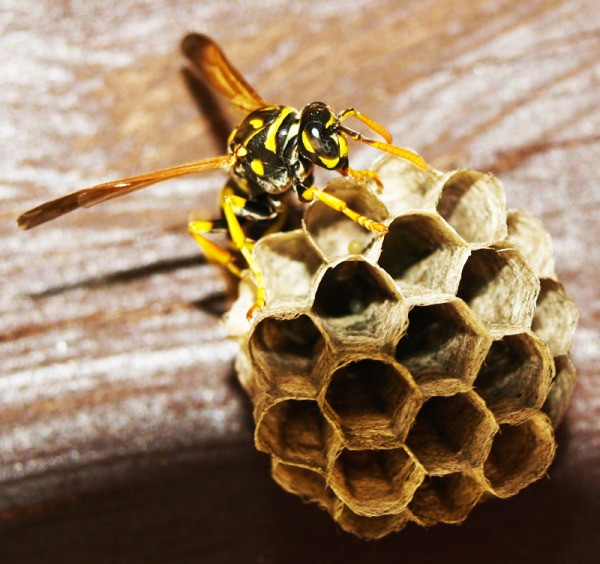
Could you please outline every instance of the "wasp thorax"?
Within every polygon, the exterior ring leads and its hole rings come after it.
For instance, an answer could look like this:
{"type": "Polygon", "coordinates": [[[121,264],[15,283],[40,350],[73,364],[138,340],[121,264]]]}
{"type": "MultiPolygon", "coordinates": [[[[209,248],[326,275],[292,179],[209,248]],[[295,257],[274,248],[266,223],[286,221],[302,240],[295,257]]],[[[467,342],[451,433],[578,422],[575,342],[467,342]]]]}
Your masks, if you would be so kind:
{"type": "Polygon", "coordinates": [[[301,154],[315,164],[328,169],[339,169],[347,166],[347,146],[343,137],[338,130],[338,119],[330,107],[321,102],[315,102],[308,105],[302,110],[300,118],[300,150],[301,154]]]}

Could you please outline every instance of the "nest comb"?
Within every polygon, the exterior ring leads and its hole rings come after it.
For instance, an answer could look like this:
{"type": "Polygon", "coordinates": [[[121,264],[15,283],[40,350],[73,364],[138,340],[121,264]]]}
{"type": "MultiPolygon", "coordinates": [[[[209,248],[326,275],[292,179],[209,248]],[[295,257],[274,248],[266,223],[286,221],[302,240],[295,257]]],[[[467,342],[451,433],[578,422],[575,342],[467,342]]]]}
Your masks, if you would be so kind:
{"type": "Polygon", "coordinates": [[[251,327],[244,317],[256,294],[251,277],[243,278],[239,297],[226,319],[230,332],[242,340],[242,351],[237,362],[238,376],[254,405],[256,447],[272,456],[272,477],[286,490],[327,510],[342,528],[363,538],[379,538],[412,522],[422,525],[462,522],[477,503],[491,497],[508,498],[544,475],[555,454],[554,429],[563,417],[574,386],[575,371],[568,354],[578,312],[556,276],[550,238],[539,221],[526,212],[506,209],[504,189],[495,176],[467,169],[444,173],[431,169],[424,172],[399,159],[386,155],[373,166],[386,187],[380,196],[353,179],[337,179],[326,188],[347,201],[351,208],[390,227],[386,236],[376,236],[316,201],[305,212],[302,229],[266,236],[254,246],[254,255],[264,271],[268,302],[251,327]]]}

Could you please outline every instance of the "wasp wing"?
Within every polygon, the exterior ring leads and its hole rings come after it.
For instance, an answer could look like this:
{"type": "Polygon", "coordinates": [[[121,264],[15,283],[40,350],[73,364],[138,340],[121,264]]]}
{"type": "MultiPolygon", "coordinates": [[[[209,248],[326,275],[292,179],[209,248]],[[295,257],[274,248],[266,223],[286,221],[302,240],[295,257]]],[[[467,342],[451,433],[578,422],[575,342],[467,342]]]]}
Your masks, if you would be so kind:
{"type": "Polygon", "coordinates": [[[236,68],[231,63],[217,44],[211,39],[205,35],[196,33],[186,35],[182,42],[181,48],[201,77],[208,81],[213,88],[224,96],[233,104],[244,111],[249,112],[268,105],[247,82],[236,68]]]}
{"type": "Polygon", "coordinates": [[[61,216],[78,208],[87,208],[111,199],[119,197],[171,178],[208,170],[230,166],[233,162],[235,157],[231,154],[197,161],[123,179],[105,183],[73,192],[40,205],[24,213],[17,218],[17,222],[20,228],[26,230],[61,216]]]}

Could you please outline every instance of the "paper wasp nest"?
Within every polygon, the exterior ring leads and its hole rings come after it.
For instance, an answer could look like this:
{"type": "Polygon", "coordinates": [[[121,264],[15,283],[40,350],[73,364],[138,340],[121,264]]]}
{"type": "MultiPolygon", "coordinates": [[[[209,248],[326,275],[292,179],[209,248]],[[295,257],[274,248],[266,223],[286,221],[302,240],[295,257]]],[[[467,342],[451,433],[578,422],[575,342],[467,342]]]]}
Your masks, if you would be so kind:
{"type": "Polygon", "coordinates": [[[555,275],[550,238],[539,221],[523,211],[506,211],[504,189],[493,175],[466,169],[444,174],[434,170],[423,172],[397,158],[386,156],[373,166],[386,187],[380,197],[355,180],[339,179],[327,187],[362,214],[390,225],[385,237],[375,236],[317,201],[306,210],[301,230],[266,236],[255,245],[254,254],[264,271],[268,303],[251,326],[244,316],[254,300],[254,285],[249,277],[242,282],[240,296],[227,318],[228,327],[244,344],[237,366],[240,380],[252,399],[256,424],[256,448],[271,454],[273,478],[285,489],[321,506],[346,530],[365,538],[377,538],[401,529],[410,521],[423,525],[462,522],[478,502],[489,497],[508,498],[544,475],[555,454],[554,429],[563,416],[574,385],[575,371],[568,354],[578,312],[555,275]]]}

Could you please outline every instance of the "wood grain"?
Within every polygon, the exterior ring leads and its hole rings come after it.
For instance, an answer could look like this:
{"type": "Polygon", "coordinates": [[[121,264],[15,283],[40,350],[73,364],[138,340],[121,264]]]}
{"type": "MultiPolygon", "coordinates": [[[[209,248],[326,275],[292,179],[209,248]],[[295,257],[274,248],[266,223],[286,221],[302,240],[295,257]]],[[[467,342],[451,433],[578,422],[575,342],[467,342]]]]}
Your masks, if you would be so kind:
{"type": "MultiPolygon", "coordinates": [[[[398,2],[379,0],[348,2],[229,2],[180,0],[70,3],[72,2],[6,2],[0,15],[1,120],[0,197],[0,550],[2,562],[190,561],[225,562],[384,561],[404,557],[406,561],[591,562],[600,551],[600,386],[598,376],[600,361],[600,196],[597,164],[600,160],[600,17],[596,0],[502,0],[398,2]],[[185,228],[188,212],[213,216],[222,173],[179,179],[23,233],[13,221],[25,209],[76,188],[222,153],[224,121],[214,99],[200,95],[201,114],[183,79],[178,41],[192,29],[213,35],[265,99],[297,106],[320,99],[339,109],[352,105],[386,124],[399,144],[414,147],[438,168],[468,166],[496,172],[506,185],[509,206],[527,209],[542,219],[554,239],[558,273],[582,313],[572,352],[579,379],[572,406],[559,433],[559,454],[546,480],[510,501],[484,503],[462,527],[411,528],[381,542],[365,544],[337,530],[326,515],[279,490],[270,478],[266,457],[254,451],[248,405],[234,380],[235,343],[228,341],[218,318],[231,300],[230,281],[202,261],[185,228]]],[[[378,155],[370,148],[352,146],[352,166],[365,167],[378,155]]]]}

